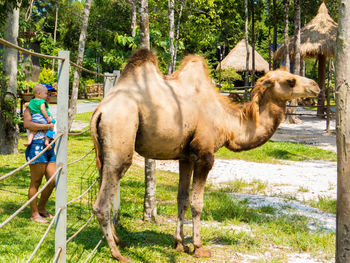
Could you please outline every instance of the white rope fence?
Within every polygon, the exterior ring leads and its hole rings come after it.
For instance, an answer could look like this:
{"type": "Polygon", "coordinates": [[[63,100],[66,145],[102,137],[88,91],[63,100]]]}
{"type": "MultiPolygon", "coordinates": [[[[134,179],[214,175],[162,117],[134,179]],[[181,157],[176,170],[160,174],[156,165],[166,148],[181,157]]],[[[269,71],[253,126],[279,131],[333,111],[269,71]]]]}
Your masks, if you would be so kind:
{"type": "Polygon", "coordinates": [[[88,258],[83,262],[85,263],[89,261],[90,259],[94,254],[95,253],[102,242],[102,241],[104,238],[104,236],[102,236],[102,237],[97,244],[93,250],[89,255],[88,258]]]}
{"type": "Polygon", "coordinates": [[[21,166],[5,175],[0,177],[0,181],[9,177],[15,174],[23,169],[27,166],[29,165],[37,159],[51,147],[59,138],[63,136],[63,134],[58,134],[54,140],[47,146],[37,155],[33,158],[21,166]]]}
{"type": "Polygon", "coordinates": [[[0,229],[6,225],[8,223],[22,211],[24,210],[24,208],[30,204],[53,180],[61,170],[63,168],[58,168],[54,174],[45,184],[41,189],[20,208],[7,219],[2,223],[0,225],[0,229]]]}
{"type": "Polygon", "coordinates": [[[67,164],[67,166],[69,166],[80,161],[90,154],[94,149],[93,147],[90,151],[78,159],[67,164]]]}
{"type": "Polygon", "coordinates": [[[52,226],[63,209],[64,208],[60,208],[57,212],[54,217],[51,221],[49,225],[46,230],[41,239],[35,248],[30,257],[26,262],[27,263],[29,263],[33,258],[36,253],[40,247],[52,226]]]}

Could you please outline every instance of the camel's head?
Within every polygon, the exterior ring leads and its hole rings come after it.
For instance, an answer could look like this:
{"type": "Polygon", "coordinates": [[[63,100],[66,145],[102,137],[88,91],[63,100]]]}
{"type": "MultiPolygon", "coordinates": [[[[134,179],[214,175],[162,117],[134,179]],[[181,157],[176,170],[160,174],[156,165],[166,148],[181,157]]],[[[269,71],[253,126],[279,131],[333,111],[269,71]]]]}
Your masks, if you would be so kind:
{"type": "Polygon", "coordinates": [[[258,80],[257,85],[265,90],[270,90],[270,94],[274,96],[278,100],[286,101],[294,99],[301,97],[313,97],[317,96],[320,91],[318,85],[314,80],[292,74],[286,71],[282,70],[269,71],[264,77],[263,77],[258,80]]]}

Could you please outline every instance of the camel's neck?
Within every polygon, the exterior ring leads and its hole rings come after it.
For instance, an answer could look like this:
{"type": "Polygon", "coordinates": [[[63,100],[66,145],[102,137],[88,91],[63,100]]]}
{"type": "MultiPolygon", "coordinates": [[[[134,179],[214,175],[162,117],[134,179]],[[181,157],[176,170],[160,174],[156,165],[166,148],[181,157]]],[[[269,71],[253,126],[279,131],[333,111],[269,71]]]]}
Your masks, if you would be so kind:
{"type": "MultiPolygon", "coordinates": [[[[257,147],[263,144],[269,140],[277,129],[279,125],[283,119],[286,106],[286,102],[276,101],[269,99],[268,100],[269,96],[264,96],[254,109],[254,107],[250,107],[252,102],[247,103],[243,108],[252,109],[259,113],[256,119],[252,119],[248,117],[243,117],[238,120],[233,121],[229,138],[227,142],[226,147],[233,151],[242,151],[252,149],[257,147]]],[[[250,114],[245,113],[246,116],[250,114]]],[[[244,110],[242,110],[243,115],[244,110]]]]}

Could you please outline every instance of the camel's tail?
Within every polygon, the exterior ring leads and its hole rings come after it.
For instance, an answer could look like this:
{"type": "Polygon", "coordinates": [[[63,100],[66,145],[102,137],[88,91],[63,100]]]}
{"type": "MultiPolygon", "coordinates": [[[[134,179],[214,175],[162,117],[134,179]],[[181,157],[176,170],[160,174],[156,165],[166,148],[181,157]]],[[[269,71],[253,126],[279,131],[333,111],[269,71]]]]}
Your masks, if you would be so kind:
{"type": "Polygon", "coordinates": [[[90,123],[91,135],[94,144],[96,155],[96,164],[100,174],[101,177],[101,175],[103,163],[103,157],[102,144],[102,140],[100,134],[99,125],[101,120],[102,114],[97,108],[92,115],[90,123]]]}

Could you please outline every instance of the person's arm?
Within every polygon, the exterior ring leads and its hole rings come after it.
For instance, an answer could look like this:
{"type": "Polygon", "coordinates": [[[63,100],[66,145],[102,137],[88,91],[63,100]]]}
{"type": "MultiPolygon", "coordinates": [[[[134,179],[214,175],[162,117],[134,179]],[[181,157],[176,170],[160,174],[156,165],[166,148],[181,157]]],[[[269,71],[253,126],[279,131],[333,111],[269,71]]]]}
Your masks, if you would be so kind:
{"type": "Polygon", "coordinates": [[[23,124],[24,128],[33,131],[38,131],[43,130],[45,131],[49,129],[52,130],[54,129],[54,124],[50,123],[51,124],[43,124],[37,123],[32,121],[32,117],[29,108],[25,109],[23,117],[23,124]]]}
{"type": "Polygon", "coordinates": [[[46,107],[45,103],[42,103],[40,106],[40,108],[41,112],[49,124],[50,123],[52,122],[52,121],[48,114],[47,115],[46,107]]]}

